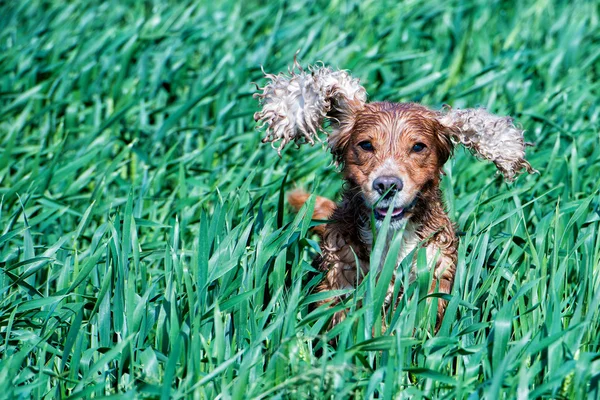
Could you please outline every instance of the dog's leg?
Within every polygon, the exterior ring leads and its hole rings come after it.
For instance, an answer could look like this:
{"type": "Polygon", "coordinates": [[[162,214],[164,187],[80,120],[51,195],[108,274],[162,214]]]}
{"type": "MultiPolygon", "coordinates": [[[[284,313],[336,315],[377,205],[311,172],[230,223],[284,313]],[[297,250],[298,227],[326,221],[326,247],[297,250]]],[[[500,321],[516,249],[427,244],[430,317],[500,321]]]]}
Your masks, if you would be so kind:
{"type": "MultiPolygon", "coordinates": [[[[317,292],[322,292],[352,288],[356,286],[356,268],[352,265],[346,264],[341,262],[337,262],[330,265],[326,275],[322,282],[317,286],[317,292]]],[[[330,324],[330,328],[341,322],[345,319],[347,312],[346,310],[342,310],[335,313],[330,324]]],[[[334,296],[332,298],[320,301],[318,305],[328,304],[332,307],[338,304],[344,297],[339,296],[334,296]]]]}
{"type": "MultiPolygon", "coordinates": [[[[357,267],[357,257],[360,253],[357,247],[352,245],[347,238],[344,226],[333,223],[326,226],[321,245],[322,251],[322,258],[319,268],[327,273],[316,290],[319,292],[355,288],[360,282],[363,276],[369,269],[369,262],[361,259],[358,260],[361,270],[359,271],[357,267]]],[[[346,314],[346,310],[335,313],[331,325],[331,327],[344,320],[346,314]]],[[[339,303],[345,296],[334,296],[334,297],[323,301],[321,304],[329,303],[332,306],[339,303]]]]}
{"type": "MultiPolygon", "coordinates": [[[[436,292],[436,287],[438,293],[450,294],[452,290],[456,269],[453,261],[442,256],[442,257],[435,271],[434,276],[435,274],[429,293],[433,293],[436,292]]],[[[435,331],[437,332],[440,328],[444,316],[448,301],[443,299],[438,299],[437,308],[437,315],[435,331]]]]}

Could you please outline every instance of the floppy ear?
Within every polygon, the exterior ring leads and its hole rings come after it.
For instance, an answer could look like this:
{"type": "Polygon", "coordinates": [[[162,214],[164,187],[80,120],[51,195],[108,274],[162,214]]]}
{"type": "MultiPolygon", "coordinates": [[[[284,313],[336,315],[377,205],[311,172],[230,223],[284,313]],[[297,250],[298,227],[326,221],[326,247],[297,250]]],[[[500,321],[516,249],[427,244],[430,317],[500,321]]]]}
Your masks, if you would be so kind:
{"type": "Polygon", "coordinates": [[[263,109],[254,114],[254,119],[263,123],[260,127],[266,126],[266,135],[262,142],[271,142],[274,148],[276,142],[281,142],[277,148],[278,154],[292,140],[298,145],[304,143],[314,144],[315,140],[319,141],[318,132],[323,132],[323,122],[327,118],[333,131],[328,137],[328,143],[334,155],[341,142],[343,134],[353,123],[355,113],[363,108],[366,100],[366,92],[357,79],[353,78],[345,71],[335,71],[326,67],[309,67],[307,72],[294,59],[294,65],[298,72],[290,69],[289,76],[283,75],[264,74],[271,81],[261,89],[263,93],[255,93],[254,97],[259,98],[263,109]]]}
{"type": "Polygon", "coordinates": [[[444,111],[439,119],[440,123],[448,129],[450,136],[456,141],[461,143],[476,155],[493,162],[508,181],[512,181],[517,174],[524,168],[528,173],[537,173],[525,159],[525,144],[522,129],[516,128],[511,117],[500,117],[492,114],[481,108],[473,109],[458,110],[448,109],[444,111]]]}

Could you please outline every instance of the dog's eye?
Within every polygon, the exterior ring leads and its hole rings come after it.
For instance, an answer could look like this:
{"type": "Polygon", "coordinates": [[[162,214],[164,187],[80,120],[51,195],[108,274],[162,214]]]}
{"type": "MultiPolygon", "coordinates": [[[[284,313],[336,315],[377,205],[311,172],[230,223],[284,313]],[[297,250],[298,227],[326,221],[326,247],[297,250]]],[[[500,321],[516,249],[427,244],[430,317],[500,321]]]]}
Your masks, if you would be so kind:
{"type": "Polygon", "coordinates": [[[417,143],[413,146],[412,151],[418,153],[422,151],[426,148],[426,145],[422,143],[417,143]]]}
{"type": "Polygon", "coordinates": [[[358,144],[359,147],[364,150],[369,152],[373,152],[374,150],[374,148],[371,142],[367,141],[363,141],[358,144]]]}

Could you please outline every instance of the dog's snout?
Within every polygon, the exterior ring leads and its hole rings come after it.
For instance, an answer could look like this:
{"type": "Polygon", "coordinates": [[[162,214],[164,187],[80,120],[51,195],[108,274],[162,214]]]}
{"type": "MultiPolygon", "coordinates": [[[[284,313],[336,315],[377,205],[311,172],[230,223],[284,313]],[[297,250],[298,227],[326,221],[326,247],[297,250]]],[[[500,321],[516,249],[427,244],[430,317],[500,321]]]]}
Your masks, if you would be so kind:
{"type": "Polygon", "coordinates": [[[383,195],[388,191],[388,195],[392,195],[402,190],[403,186],[403,182],[400,178],[393,176],[382,176],[375,179],[373,183],[373,189],[381,195],[383,195]]]}

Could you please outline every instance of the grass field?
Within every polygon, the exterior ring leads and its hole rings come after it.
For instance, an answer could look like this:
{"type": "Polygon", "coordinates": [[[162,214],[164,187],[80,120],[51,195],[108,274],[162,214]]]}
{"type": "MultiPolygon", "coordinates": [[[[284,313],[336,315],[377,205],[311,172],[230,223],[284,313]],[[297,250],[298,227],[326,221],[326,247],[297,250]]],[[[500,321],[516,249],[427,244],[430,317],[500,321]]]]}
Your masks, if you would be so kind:
{"type": "Polygon", "coordinates": [[[305,2],[207,1],[9,1],[0,4],[0,321],[0,398],[94,398],[122,394],[132,398],[442,398],[455,399],[600,398],[600,6],[597,2],[446,0],[305,2]],[[485,106],[495,113],[513,115],[526,130],[529,160],[539,172],[505,184],[492,166],[459,149],[446,167],[443,188],[450,214],[462,233],[456,284],[440,332],[433,335],[434,311],[424,297],[427,272],[422,273],[393,314],[384,316],[390,329],[381,335],[382,318],[376,303],[384,285],[373,275],[350,296],[351,317],[331,331],[324,329],[333,310],[307,311],[315,300],[310,263],[319,246],[308,230],[310,207],[295,216],[282,200],[285,192],[299,186],[334,199],[342,186],[330,157],[320,148],[287,149],[282,158],[261,142],[252,117],[258,108],[250,81],[262,82],[261,65],[269,72],[285,71],[297,49],[304,65],[318,61],[350,71],[363,82],[372,100],[417,101],[435,107],[485,106]]]}

